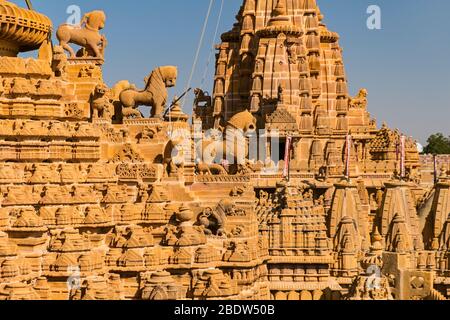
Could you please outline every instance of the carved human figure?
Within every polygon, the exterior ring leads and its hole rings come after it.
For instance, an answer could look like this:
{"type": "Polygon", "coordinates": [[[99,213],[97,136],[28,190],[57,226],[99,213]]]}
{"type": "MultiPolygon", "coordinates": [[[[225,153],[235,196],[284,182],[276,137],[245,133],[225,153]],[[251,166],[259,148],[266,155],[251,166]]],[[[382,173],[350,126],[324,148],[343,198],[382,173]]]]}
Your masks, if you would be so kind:
{"type": "Polygon", "coordinates": [[[60,179],[57,170],[57,166],[55,165],[41,164],[33,164],[32,166],[28,168],[31,173],[32,171],[32,175],[29,180],[30,183],[45,183],[59,181],[60,179]]]}
{"type": "Polygon", "coordinates": [[[149,186],[146,184],[143,183],[139,185],[138,196],[139,202],[142,203],[146,203],[150,196],[149,191],[149,186]]]}
{"type": "Polygon", "coordinates": [[[19,170],[18,166],[14,164],[5,163],[0,166],[0,180],[5,180],[10,181],[18,178],[18,174],[19,170]]]}

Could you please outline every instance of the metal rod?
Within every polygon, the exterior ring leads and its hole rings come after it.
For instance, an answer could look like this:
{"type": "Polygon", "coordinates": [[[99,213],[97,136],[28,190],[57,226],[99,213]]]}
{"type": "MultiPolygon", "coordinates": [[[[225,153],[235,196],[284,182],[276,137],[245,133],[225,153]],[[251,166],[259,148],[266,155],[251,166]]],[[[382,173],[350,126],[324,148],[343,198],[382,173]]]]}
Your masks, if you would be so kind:
{"type": "Polygon", "coordinates": [[[434,181],[435,185],[438,181],[438,177],[437,170],[438,170],[437,165],[437,158],[436,154],[433,154],[433,167],[434,181]]]}
{"type": "Polygon", "coordinates": [[[351,149],[352,138],[350,134],[347,134],[346,141],[346,162],[345,167],[346,165],[345,171],[345,175],[348,181],[349,179],[350,181],[350,174],[351,176],[350,170],[351,152],[352,147],[351,149]]]}
{"type": "Polygon", "coordinates": [[[29,10],[34,10],[33,7],[32,2],[31,4],[31,0],[25,0],[27,6],[29,10]]]}
{"type": "Polygon", "coordinates": [[[403,180],[404,179],[406,175],[406,135],[405,137],[402,133],[401,138],[401,157],[400,164],[401,162],[400,175],[403,180]]]}
{"type": "Polygon", "coordinates": [[[165,112],[164,116],[166,116],[177,103],[182,100],[184,96],[192,90],[192,88],[187,89],[177,100],[176,100],[172,102],[172,103],[165,112]]]}

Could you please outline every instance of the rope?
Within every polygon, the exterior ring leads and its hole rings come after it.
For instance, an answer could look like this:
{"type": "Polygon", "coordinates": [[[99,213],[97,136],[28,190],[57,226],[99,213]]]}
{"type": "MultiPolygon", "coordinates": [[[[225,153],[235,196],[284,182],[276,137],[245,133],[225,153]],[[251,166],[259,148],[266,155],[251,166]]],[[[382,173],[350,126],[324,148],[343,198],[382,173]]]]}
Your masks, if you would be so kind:
{"type": "Polygon", "coordinates": [[[215,51],[215,47],[214,47],[217,37],[219,30],[221,20],[223,11],[224,5],[225,0],[221,0],[221,4],[218,16],[217,24],[211,46],[211,49],[207,62],[204,72],[201,82],[200,87],[202,87],[206,80],[207,75],[212,58],[215,51]]]}
{"type": "MultiPolygon", "coordinates": [[[[216,0],[210,0],[209,9],[208,7],[207,15],[205,19],[201,35],[196,53],[194,60],[194,61],[191,72],[189,77],[188,82],[185,88],[185,92],[191,85],[191,84],[196,68],[203,42],[207,27],[208,23],[211,13],[213,5],[215,1],[216,0]]],[[[182,106],[183,108],[186,101],[186,97],[185,97],[182,102],[182,106]]]]}

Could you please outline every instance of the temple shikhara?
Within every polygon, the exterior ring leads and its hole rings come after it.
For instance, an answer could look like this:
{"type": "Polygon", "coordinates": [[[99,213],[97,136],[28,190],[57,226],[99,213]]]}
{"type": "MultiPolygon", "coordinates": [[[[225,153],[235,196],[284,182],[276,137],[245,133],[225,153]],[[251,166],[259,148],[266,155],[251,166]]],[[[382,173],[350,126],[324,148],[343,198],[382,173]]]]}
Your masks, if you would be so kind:
{"type": "Polygon", "coordinates": [[[163,66],[144,72],[146,87],[138,88],[125,79],[110,88],[104,82],[101,70],[107,59],[107,17],[103,11],[87,12],[79,26],[65,25],[53,28],[51,20],[42,14],[4,0],[0,2],[0,299],[222,300],[446,300],[450,295],[450,179],[448,166],[439,167],[434,177],[422,168],[415,140],[373,119],[368,111],[368,90],[362,88],[356,96],[350,96],[339,35],[329,30],[315,0],[244,0],[230,31],[223,34],[217,48],[214,88],[211,94],[196,88],[192,115],[181,107],[180,99],[169,100],[169,94],[177,84],[177,67],[163,66]],[[35,50],[34,58],[19,54],[35,50]],[[143,116],[142,109],[150,110],[150,117],[143,116]]]}

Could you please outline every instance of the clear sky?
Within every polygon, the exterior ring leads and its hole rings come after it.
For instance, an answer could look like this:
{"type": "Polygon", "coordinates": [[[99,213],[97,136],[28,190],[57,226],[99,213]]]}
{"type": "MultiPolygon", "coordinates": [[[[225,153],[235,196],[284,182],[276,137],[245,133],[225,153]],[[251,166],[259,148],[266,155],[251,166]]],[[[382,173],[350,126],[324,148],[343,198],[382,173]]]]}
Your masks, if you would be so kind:
{"type": "MultiPolygon", "coordinates": [[[[344,49],[344,59],[351,92],[354,95],[361,86],[369,90],[369,109],[380,125],[384,121],[393,128],[399,128],[407,134],[413,136],[423,143],[430,134],[439,131],[449,136],[450,132],[450,30],[448,24],[448,14],[450,10],[450,0],[318,0],[328,28],[341,34],[341,44],[344,49]],[[368,5],[377,5],[381,8],[382,30],[369,30],[366,25],[368,16],[366,12],[368,5]]],[[[171,90],[171,94],[180,94],[184,89],[191,69],[208,6],[210,0],[131,0],[127,1],[109,0],[32,0],[35,9],[44,13],[52,19],[55,26],[66,21],[68,17],[66,11],[69,5],[77,4],[84,13],[96,9],[103,9],[108,17],[105,32],[109,41],[104,69],[105,81],[110,85],[125,78],[142,87],[144,78],[155,66],[173,64],[179,66],[179,82],[177,87],[171,90]]],[[[211,50],[215,30],[221,0],[215,1],[192,87],[200,86],[211,50]]],[[[219,34],[231,28],[242,0],[225,0],[225,5],[219,29],[219,34]]],[[[214,62],[214,56],[208,70],[208,76],[202,87],[211,91],[214,62]]],[[[13,0],[23,6],[25,1],[13,0]]],[[[186,104],[186,112],[191,107],[186,104]]]]}

